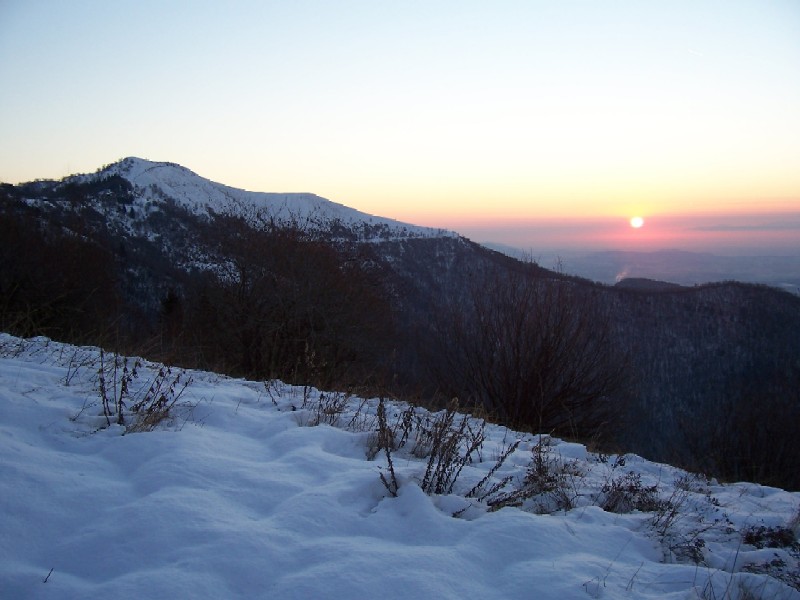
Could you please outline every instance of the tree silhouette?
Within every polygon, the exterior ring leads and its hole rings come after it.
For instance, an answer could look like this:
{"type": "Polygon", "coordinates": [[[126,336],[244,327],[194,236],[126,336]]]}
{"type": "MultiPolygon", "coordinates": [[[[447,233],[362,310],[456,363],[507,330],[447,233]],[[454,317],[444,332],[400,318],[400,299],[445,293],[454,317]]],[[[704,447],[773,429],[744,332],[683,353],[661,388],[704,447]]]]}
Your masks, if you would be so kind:
{"type": "Polygon", "coordinates": [[[522,270],[501,273],[497,272],[476,279],[466,298],[457,298],[443,304],[433,335],[435,351],[432,356],[434,375],[446,393],[476,403],[510,426],[585,438],[600,434],[618,412],[613,399],[623,388],[626,378],[625,359],[614,349],[609,323],[592,288],[580,287],[566,280],[536,278],[522,270]]]}
{"type": "Polygon", "coordinates": [[[237,372],[250,376],[275,377],[307,383],[338,384],[349,378],[359,378],[378,368],[378,359],[384,352],[392,320],[389,308],[378,287],[354,261],[347,261],[331,244],[314,241],[297,229],[277,228],[254,229],[242,220],[218,216],[214,226],[222,265],[215,274],[207,273],[199,279],[191,296],[197,298],[193,307],[194,329],[201,338],[205,353],[223,360],[237,372]]]}

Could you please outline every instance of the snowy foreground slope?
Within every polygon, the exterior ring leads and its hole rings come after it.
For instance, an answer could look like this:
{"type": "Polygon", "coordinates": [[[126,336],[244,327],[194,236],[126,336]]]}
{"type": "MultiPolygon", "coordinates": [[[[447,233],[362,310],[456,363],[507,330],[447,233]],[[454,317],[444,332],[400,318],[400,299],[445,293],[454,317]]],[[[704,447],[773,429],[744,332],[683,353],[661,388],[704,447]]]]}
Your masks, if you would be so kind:
{"type": "MultiPolygon", "coordinates": [[[[157,373],[160,366],[132,359],[115,363],[107,353],[102,360],[106,398],[118,397],[124,367],[128,368],[127,408],[146,397],[153,382],[166,382],[159,393],[175,402],[170,417],[150,431],[134,432],[137,416],[125,412],[126,425],[108,424],[102,412],[99,352],[38,339],[24,340],[1,335],[0,350],[0,598],[38,598],[439,598],[799,598],[797,528],[800,494],[747,483],[720,485],[635,456],[606,456],[590,453],[581,445],[485,426],[485,440],[446,494],[426,495],[421,488],[429,462],[418,430],[391,455],[399,487],[394,498],[380,478],[391,480],[385,453],[376,452],[376,401],[319,393],[274,382],[250,382],[202,372],[157,373]],[[504,492],[491,486],[508,478],[507,490],[529,488],[516,506],[488,510],[504,492]],[[466,498],[516,439],[521,443],[471,498],[466,498]]],[[[407,406],[388,405],[387,422],[397,425],[407,406]]],[[[430,423],[436,416],[417,411],[418,423],[430,423]]]]}

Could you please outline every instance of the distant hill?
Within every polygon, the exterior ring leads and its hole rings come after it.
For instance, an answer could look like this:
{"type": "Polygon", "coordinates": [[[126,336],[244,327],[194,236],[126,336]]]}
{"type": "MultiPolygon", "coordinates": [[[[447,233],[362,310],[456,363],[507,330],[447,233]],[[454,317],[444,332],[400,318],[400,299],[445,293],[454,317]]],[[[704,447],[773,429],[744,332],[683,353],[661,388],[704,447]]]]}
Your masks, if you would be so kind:
{"type": "MultiPolygon", "coordinates": [[[[534,257],[544,266],[558,263],[564,272],[606,284],[613,284],[624,279],[643,278],[670,282],[682,285],[693,285],[724,281],[736,281],[761,283],[800,294],[800,248],[796,255],[723,256],[705,252],[692,252],[668,249],[649,252],[615,251],[549,253],[543,250],[543,255],[534,257]]],[[[489,247],[517,258],[527,256],[522,250],[498,244],[485,244],[489,247]]]]}
{"type": "Polygon", "coordinates": [[[614,287],[628,289],[648,291],[657,291],[672,290],[681,288],[682,286],[672,283],[655,280],[647,278],[625,278],[616,283],[614,287]]]}

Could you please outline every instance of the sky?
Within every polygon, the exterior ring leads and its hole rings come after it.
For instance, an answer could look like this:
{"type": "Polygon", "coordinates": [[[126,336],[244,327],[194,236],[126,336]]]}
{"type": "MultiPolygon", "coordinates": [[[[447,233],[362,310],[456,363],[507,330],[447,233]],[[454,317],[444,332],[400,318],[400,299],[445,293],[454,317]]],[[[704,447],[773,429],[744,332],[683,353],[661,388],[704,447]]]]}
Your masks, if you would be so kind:
{"type": "Polygon", "coordinates": [[[544,241],[542,230],[561,244],[701,247],[723,237],[729,245],[790,244],[800,241],[800,228],[785,229],[800,216],[800,4],[795,0],[598,1],[398,2],[352,1],[91,1],[0,0],[0,181],[16,182],[92,171],[127,155],[179,163],[210,179],[253,191],[308,191],[365,212],[524,246],[544,241]],[[683,234],[665,238],[666,225],[680,221],[683,234]],[[645,226],[635,231],[626,224],[634,214],[645,218],[645,226]],[[784,229],[752,229],[753,223],[781,223],[784,229]]]}

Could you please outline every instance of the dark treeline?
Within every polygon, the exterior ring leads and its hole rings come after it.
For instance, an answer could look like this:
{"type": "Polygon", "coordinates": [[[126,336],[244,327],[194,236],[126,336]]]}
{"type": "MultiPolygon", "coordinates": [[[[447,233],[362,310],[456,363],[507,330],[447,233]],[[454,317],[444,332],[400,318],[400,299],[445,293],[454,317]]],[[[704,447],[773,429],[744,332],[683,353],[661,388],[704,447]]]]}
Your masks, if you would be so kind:
{"type": "Polygon", "coordinates": [[[115,283],[116,275],[111,255],[106,246],[53,231],[43,232],[33,220],[0,214],[0,323],[1,329],[24,336],[41,335],[78,342],[94,340],[93,332],[99,327],[109,328],[118,316],[121,300],[115,283]]]}
{"type": "Polygon", "coordinates": [[[549,432],[580,439],[597,439],[609,433],[622,416],[620,396],[627,386],[627,358],[619,346],[614,343],[609,317],[600,301],[598,289],[557,278],[545,278],[523,271],[496,271],[475,279],[462,295],[450,298],[439,305],[431,323],[431,341],[427,354],[432,380],[446,393],[482,407],[497,420],[516,428],[549,432]]]}
{"type": "Polygon", "coordinates": [[[459,238],[424,238],[362,243],[339,234],[335,241],[300,228],[213,214],[207,218],[190,214],[168,198],[143,205],[126,179],[112,177],[83,183],[38,182],[21,186],[0,185],[0,329],[21,336],[43,335],[68,342],[93,344],[166,362],[256,379],[278,378],[295,383],[401,397],[437,406],[458,398],[463,408],[480,410],[494,420],[522,430],[551,433],[674,463],[726,479],[746,479],[800,490],[800,345],[800,299],[770,288],[733,283],[686,288],[662,286],[605,287],[505,257],[459,238]]]}
{"type": "MultiPolygon", "coordinates": [[[[252,378],[281,378],[288,381],[325,386],[378,381],[392,339],[393,321],[388,299],[380,283],[363,268],[359,248],[336,247],[314,239],[297,229],[269,227],[254,230],[241,219],[217,215],[209,222],[199,221],[173,205],[154,212],[146,218],[162,226],[163,235],[184,246],[203,240],[203,262],[181,267],[171,261],[185,259],[178,250],[166,258],[158,240],[146,235],[121,237],[101,218],[82,219],[68,210],[42,211],[16,202],[6,196],[0,215],[0,329],[22,336],[42,335],[77,343],[94,343],[121,351],[147,354],[150,358],[252,378]],[[190,233],[175,225],[175,218],[184,225],[194,221],[190,233]]],[[[72,184],[69,200],[76,195],[72,184]]]]}
{"type": "Polygon", "coordinates": [[[218,260],[214,269],[196,273],[184,287],[180,309],[181,321],[176,323],[174,306],[170,309],[173,319],[171,341],[180,354],[189,353],[197,364],[254,378],[278,378],[297,383],[310,383],[322,387],[361,384],[378,380],[391,345],[393,322],[389,302],[379,283],[361,265],[355,249],[338,248],[308,237],[298,230],[281,228],[253,229],[240,219],[217,216],[208,233],[218,260]]]}
{"type": "Polygon", "coordinates": [[[730,480],[749,480],[800,490],[800,438],[796,434],[800,416],[800,297],[764,286],[731,282],[645,293],[634,290],[608,290],[618,337],[628,347],[631,364],[631,398],[627,408],[627,426],[621,438],[625,447],[642,448],[648,457],[680,465],[730,480]]]}

